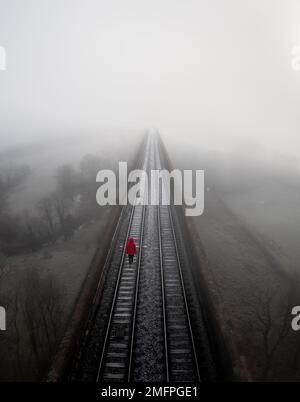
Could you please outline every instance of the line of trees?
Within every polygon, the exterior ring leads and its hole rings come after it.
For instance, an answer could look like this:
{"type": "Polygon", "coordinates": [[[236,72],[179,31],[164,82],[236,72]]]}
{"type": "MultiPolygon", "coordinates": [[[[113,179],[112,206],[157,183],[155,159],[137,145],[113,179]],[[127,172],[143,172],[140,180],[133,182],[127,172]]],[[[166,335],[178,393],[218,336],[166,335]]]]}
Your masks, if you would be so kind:
{"type": "MultiPolygon", "coordinates": [[[[0,251],[7,255],[13,255],[26,252],[38,251],[45,244],[52,244],[62,238],[66,240],[72,236],[77,227],[86,222],[100,216],[101,212],[95,200],[96,188],[96,175],[103,165],[103,161],[100,157],[93,155],[86,155],[81,161],[78,171],[70,165],[64,165],[57,168],[55,176],[56,180],[56,190],[51,194],[42,198],[37,202],[34,214],[24,211],[22,214],[16,215],[11,214],[7,209],[7,205],[10,194],[29,172],[28,168],[24,171],[19,169],[14,174],[10,171],[6,172],[5,177],[0,177],[0,251]]],[[[113,168],[106,163],[105,167],[113,168]]]]}
{"type": "MultiPolygon", "coordinates": [[[[42,380],[46,374],[63,334],[67,320],[67,311],[63,304],[64,290],[56,278],[42,271],[38,267],[26,266],[12,270],[7,263],[9,255],[39,250],[46,244],[50,244],[70,238],[78,226],[84,223],[101,217],[102,212],[96,203],[95,195],[97,187],[96,174],[103,166],[103,159],[93,155],[86,155],[82,160],[78,169],[68,165],[59,166],[55,173],[56,185],[55,191],[39,200],[34,211],[15,215],[9,211],[9,197],[30,171],[21,175],[22,169],[11,170],[0,174],[0,305],[7,306],[7,331],[2,333],[0,337],[0,380],[27,381],[42,380]]],[[[105,168],[113,168],[106,163],[105,168]]]]}
{"type": "Polygon", "coordinates": [[[10,269],[3,270],[3,264],[0,268],[1,275],[0,280],[0,302],[7,307],[7,330],[1,333],[0,340],[0,375],[1,381],[24,381],[41,380],[46,374],[53,355],[57,349],[65,327],[65,312],[63,306],[63,290],[55,278],[49,275],[44,276],[40,274],[40,270],[35,267],[30,267],[13,273],[13,281],[9,281],[10,269]],[[7,289],[3,289],[4,275],[6,278],[5,283],[10,285],[7,289]]]}

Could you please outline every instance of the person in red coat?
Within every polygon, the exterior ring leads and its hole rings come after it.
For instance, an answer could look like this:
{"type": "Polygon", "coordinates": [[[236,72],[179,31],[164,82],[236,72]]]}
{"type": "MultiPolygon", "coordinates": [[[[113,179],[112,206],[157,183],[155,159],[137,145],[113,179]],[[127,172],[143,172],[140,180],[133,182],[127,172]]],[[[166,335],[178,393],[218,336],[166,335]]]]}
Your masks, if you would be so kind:
{"type": "Polygon", "coordinates": [[[129,258],[129,264],[131,264],[133,263],[134,255],[136,255],[137,254],[136,245],[134,240],[131,236],[127,244],[126,251],[129,258]]]}

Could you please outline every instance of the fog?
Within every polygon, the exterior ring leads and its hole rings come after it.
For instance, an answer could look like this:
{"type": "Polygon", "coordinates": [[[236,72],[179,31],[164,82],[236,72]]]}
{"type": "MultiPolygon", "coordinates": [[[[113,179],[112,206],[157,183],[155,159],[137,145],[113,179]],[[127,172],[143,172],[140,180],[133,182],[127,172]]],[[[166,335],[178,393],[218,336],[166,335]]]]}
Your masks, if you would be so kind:
{"type": "Polygon", "coordinates": [[[300,159],[300,69],[295,68],[293,49],[300,47],[300,0],[0,0],[0,306],[10,303],[9,314],[15,317],[14,329],[0,339],[0,380],[35,380],[44,378],[64,331],[75,302],[80,294],[95,255],[106,250],[106,242],[119,210],[109,206],[100,208],[94,200],[97,189],[96,174],[100,169],[116,169],[118,161],[128,160],[130,169],[135,166],[144,134],[150,129],[157,129],[162,137],[174,168],[205,170],[205,214],[187,221],[200,256],[199,270],[209,291],[223,330],[234,343],[239,357],[246,362],[252,379],[300,378],[299,341],[291,334],[281,340],[282,306],[294,290],[299,295],[300,159]],[[261,326],[261,309],[265,309],[270,333],[261,326]],[[269,356],[270,345],[280,345],[274,356],[269,356]],[[54,314],[44,319],[44,308],[54,314]],[[41,316],[46,326],[36,326],[41,316]],[[270,312],[275,317],[270,328],[270,312]]]}
{"type": "Polygon", "coordinates": [[[103,128],[143,129],[156,126],[166,139],[201,148],[231,149],[242,150],[254,145],[264,152],[278,152],[285,155],[299,156],[300,142],[298,134],[299,127],[300,73],[292,69],[292,48],[300,44],[300,3],[296,0],[255,0],[251,1],[229,0],[167,0],[161,1],[123,0],[43,0],[0,0],[0,45],[6,49],[7,71],[0,71],[0,132],[2,148],[31,141],[85,134],[103,128]]]}

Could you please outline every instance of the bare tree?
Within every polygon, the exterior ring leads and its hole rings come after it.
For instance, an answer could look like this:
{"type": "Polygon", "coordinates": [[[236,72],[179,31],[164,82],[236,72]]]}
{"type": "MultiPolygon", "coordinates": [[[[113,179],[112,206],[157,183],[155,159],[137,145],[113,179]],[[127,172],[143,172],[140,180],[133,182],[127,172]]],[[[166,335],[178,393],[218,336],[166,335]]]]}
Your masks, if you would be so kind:
{"type": "Polygon", "coordinates": [[[41,219],[44,221],[47,228],[48,235],[52,242],[55,241],[56,230],[55,225],[55,221],[54,210],[53,201],[54,200],[49,197],[44,197],[39,201],[38,206],[38,207],[40,214],[41,219]]]}
{"type": "Polygon", "coordinates": [[[33,367],[36,367],[36,375],[38,376],[46,372],[64,330],[64,317],[62,299],[62,289],[54,278],[50,276],[41,277],[36,268],[31,268],[27,270],[25,277],[22,280],[23,284],[22,305],[22,320],[25,331],[28,344],[32,354],[31,358],[33,359],[33,367]]]}
{"type": "Polygon", "coordinates": [[[67,200],[62,193],[56,193],[53,197],[54,208],[59,222],[61,227],[62,232],[65,239],[67,239],[72,236],[75,226],[74,220],[70,212],[71,207],[70,205],[70,201],[67,200]]]}
{"type": "Polygon", "coordinates": [[[68,204],[65,198],[61,193],[58,192],[54,194],[52,198],[53,200],[53,204],[55,212],[57,216],[59,223],[63,228],[64,222],[68,213],[68,204]]]}
{"type": "Polygon", "coordinates": [[[268,291],[264,296],[260,298],[260,302],[257,311],[257,317],[259,324],[263,341],[264,366],[262,374],[265,379],[269,379],[272,366],[279,352],[280,347],[288,335],[290,328],[291,294],[287,294],[286,299],[283,304],[280,312],[275,313],[275,298],[268,291]]]}
{"type": "Polygon", "coordinates": [[[27,211],[25,211],[23,217],[23,240],[25,241],[26,247],[32,251],[35,251],[39,249],[42,243],[43,235],[42,230],[39,219],[36,218],[31,216],[30,215],[27,211]]]}

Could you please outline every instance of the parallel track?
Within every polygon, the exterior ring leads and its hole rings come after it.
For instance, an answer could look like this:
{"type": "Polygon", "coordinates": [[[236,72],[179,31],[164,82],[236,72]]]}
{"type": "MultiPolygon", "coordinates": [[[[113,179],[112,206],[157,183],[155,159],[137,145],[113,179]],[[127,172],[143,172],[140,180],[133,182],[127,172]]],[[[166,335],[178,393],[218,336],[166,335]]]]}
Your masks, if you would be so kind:
{"type": "MultiPolygon", "coordinates": [[[[99,358],[96,378],[96,382],[127,382],[136,380],[136,372],[142,373],[139,377],[146,381],[153,379],[166,382],[173,381],[194,382],[200,381],[200,376],[196,350],[183,277],[171,207],[167,205],[162,205],[162,194],[160,194],[159,206],[146,206],[135,204],[131,209],[125,240],[117,246],[123,249],[107,321],[102,349],[99,358]],[[153,273],[159,280],[154,290],[159,295],[156,299],[157,326],[160,328],[151,334],[151,330],[143,329],[143,317],[147,317],[147,305],[141,298],[147,291],[147,283],[139,278],[144,277],[149,266],[149,261],[146,257],[149,240],[148,225],[145,235],[146,215],[154,232],[154,244],[152,252],[158,253],[151,260],[153,273]],[[129,237],[133,237],[137,240],[138,254],[131,266],[126,256],[126,244],[129,237]],[[151,360],[153,372],[157,368],[157,375],[150,377],[149,368],[145,369],[141,361],[151,360]],[[140,356],[146,336],[150,339],[151,352],[146,347],[148,355],[140,356]],[[155,350],[154,341],[161,346],[155,350]],[[153,222],[149,221],[149,214],[154,217],[153,222]],[[157,339],[150,338],[155,332],[157,339]]],[[[146,148],[143,170],[162,169],[157,137],[149,136],[146,148]]],[[[165,191],[166,183],[162,182],[162,192],[165,191]]]]}
{"type": "MultiPolygon", "coordinates": [[[[158,211],[159,233],[160,248],[161,252],[162,276],[162,285],[164,297],[163,310],[166,333],[165,337],[167,354],[166,352],[167,379],[173,381],[199,381],[201,380],[189,311],[178,248],[172,215],[171,205],[162,205],[163,194],[166,185],[163,181],[158,211]]],[[[156,153],[156,169],[162,169],[157,141],[157,138],[155,142],[156,153]]]]}

